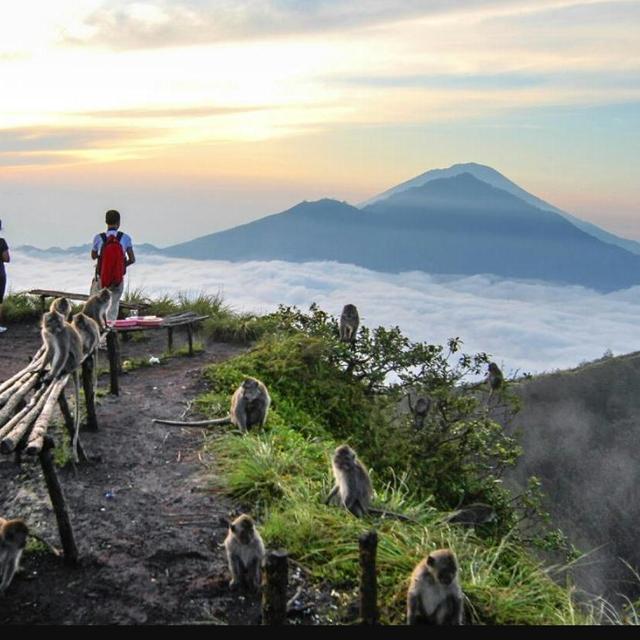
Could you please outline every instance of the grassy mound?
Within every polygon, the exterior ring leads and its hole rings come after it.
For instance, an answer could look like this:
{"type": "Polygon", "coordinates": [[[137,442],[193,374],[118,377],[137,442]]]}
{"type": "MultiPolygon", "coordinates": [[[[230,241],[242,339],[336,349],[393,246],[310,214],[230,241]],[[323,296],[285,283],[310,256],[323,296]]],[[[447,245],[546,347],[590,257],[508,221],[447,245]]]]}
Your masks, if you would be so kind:
{"type": "MultiPolygon", "coordinates": [[[[206,446],[215,456],[217,482],[259,517],[261,530],[269,546],[283,547],[319,581],[326,581],[341,595],[345,604],[353,601],[358,577],[358,535],[374,527],[378,532],[379,599],[383,623],[404,623],[406,589],[412,568],[432,549],[446,546],[457,552],[468,621],[490,624],[574,624],[592,622],[595,618],[573,606],[571,586],[560,586],[532,556],[516,523],[531,512],[536,496],[528,492],[514,498],[501,484],[501,471],[517,459],[519,447],[490,417],[485,396],[472,387],[459,384],[465,375],[479,371],[487,356],[471,357],[457,352],[458,342],[452,342],[447,350],[409,342],[399,331],[362,328],[355,349],[338,342],[336,321],[315,308],[308,314],[284,308],[264,321],[270,329],[250,352],[205,370],[211,390],[198,399],[199,410],[216,417],[227,412],[230,396],[246,375],[260,378],[269,388],[273,403],[265,429],[240,438],[235,432],[208,439],[206,446]],[[415,523],[383,517],[356,518],[341,508],[323,504],[332,484],[330,458],[337,444],[349,442],[369,469],[376,493],[374,505],[412,517],[415,523]],[[423,432],[416,432],[409,415],[397,414],[399,398],[425,381],[438,409],[431,414],[423,432]],[[480,500],[490,503],[498,514],[498,522],[474,530],[445,523],[446,514],[458,505],[480,500]],[[451,354],[456,354],[457,364],[450,365],[451,354]]],[[[504,407],[510,406],[507,392],[504,407]]]]}

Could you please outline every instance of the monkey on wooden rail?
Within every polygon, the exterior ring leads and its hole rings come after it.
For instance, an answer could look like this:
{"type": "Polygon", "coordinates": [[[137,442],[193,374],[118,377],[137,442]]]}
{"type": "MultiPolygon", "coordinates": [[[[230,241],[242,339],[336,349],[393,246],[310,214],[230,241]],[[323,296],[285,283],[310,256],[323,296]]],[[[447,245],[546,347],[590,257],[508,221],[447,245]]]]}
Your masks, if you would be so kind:
{"type": "Polygon", "coordinates": [[[91,318],[98,324],[100,331],[106,331],[110,328],[107,322],[107,313],[111,305],[112,298],[111,293],[108,288],[103,288],[97,293],[93,295],[87,300],[82,309],[83,313],[91,318]]]}
{"type": "Polygon", "coordinates": [[[80,405],[79,396],[79,369],[84,358],[82,338],[73,325],[65,320],[60,313],[53,311],[44,314],[42,319],[41,334],[45,348],[41,369],[44,383],[48,383],[68,374],[72,374],[75,399],[75,419],[73,443],[74,461],[78,463],[77,444],[80,418],[79,409],[80,405]],[[45,369],[49,363],[50,367],[48,372],[44,373],[45,369]]]}
{"type": "Polygon", "coordinates": [[[65,320],[69,321],[71,316],[72,306],[69,300],[65,297],[58,297],[53,300],[50,306],[49,312],[58,312],[63,316],[65,320]]]}

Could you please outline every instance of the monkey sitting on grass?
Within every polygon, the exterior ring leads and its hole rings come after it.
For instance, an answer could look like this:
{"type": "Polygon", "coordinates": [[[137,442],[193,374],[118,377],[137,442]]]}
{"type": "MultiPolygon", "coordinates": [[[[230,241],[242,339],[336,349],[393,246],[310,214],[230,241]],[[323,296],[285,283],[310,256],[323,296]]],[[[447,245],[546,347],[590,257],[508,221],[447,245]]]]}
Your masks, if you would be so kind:
{"type": "Polygon", "coordinates": [[[432,552],[415,567],[412,574],[407,594],[407,625],[425,624],[430,625],[463,625],[463,594],[458,579],[458,564],[454,552],[449,549],[439,549],[432,552]]]}
{"type": "Polygon", "coordinates": [[[414,519],[404,515],[371,507],[370,505],[373,494],[373,487],[368,472],[352,448],[345,444],[336,448],[332,461],[332,467],[335,484],[324,504],[329,504],[337,495],[341,505],[351,512],[355,517],[363,517],[370,514],[389,516],[405,521],[417,523],[414,519]]]}

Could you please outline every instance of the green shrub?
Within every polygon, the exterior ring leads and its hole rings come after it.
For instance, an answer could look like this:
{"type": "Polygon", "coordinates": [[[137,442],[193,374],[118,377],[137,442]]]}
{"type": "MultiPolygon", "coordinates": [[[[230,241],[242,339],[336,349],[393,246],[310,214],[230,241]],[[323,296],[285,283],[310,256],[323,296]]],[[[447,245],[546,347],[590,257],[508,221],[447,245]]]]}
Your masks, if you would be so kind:
{"type": "Polygon", "coordinates": [[[39,320],[42,314],[40,299],[41,298],[20,292],[6,296],[2,306],[2,310],[4,321],[8,323],[17,323],[36,320],[39,320]]]}
{"type": "Polygon", "coordinates": [[[229,361],[207,368],[206,376],[212,386],[211,392],[200,399],[200,408],[206,412],[208,402],[213,402],[217,412],[228,405],[230,396],[245,376],[256,376],[267,385],[273,398],[274,416],[269,420],[294,427],[303,433],[349,442],[383,480],[388,481],[395,475],[407,475],[421,497],[434,496],[440,508],[453,508],[464,502],[487,501],[502,511],[502,521],[509,525],[507,498],[500,479],[506,467],[514,464],[520,452],[519,446],[487,412],[484,397],[472,388],[465,389],[457,383],[466,375],[478,372],[487,359],[485,353],[472,357],[457,353],[460,341],[450,341],[447,353],[439,346],[411,342],[398,330],[361,328],[357,346],[353,348],[338,341],[337,322],[314,306],[308,315],[291,308],[283,307],[267,321],[274,329],[259,341],[251,351],[229,361]],[[417,386],[427,387],[437,409],[432,412],[423,430],[416,431],[409,416],[397,416],[397,405],[402,396],[417,386]],[[448,364],[454,353],[458,357],[455,365],[448,364]]]}

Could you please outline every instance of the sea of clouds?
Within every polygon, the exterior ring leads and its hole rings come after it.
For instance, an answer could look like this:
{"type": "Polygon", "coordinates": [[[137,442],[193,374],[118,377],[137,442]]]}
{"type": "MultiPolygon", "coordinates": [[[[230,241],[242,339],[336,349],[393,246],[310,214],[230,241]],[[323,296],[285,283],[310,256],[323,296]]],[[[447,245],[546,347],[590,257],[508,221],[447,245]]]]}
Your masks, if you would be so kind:
{"type": "MultiPolygon", "coordinates": [[[[325,262],[297,264],[280,261],[234,263],[223,261],[199,261],[140,254],[128,273],[128,286],[151,295],[182,292],[195,295],[201,292],[220,293],[235,311],[268,312],[285,303],[306,309],[313,301],[332,314],[339,315],[345,303],[357,304],[362,322],[369,326],[399,326],[412,339],[444,344],[449,337],[462,337],[466,353],[484,351],[492,355],[506,374],[548,371],[575,366],[582,362],[599,358],[608,350],[617,355],[640,349],[640,287],[604,295],[578,286],[565,286],[504,280],[492,276],[454,277],[433,276],[420,272],[385,274],[350,265],[325,262]]],[[[37,288],[87,292],[91,277],[91,262],[88,256],[35,256],[15,249],[8,267],[9,287],[13,292],[37,288]]]]}

